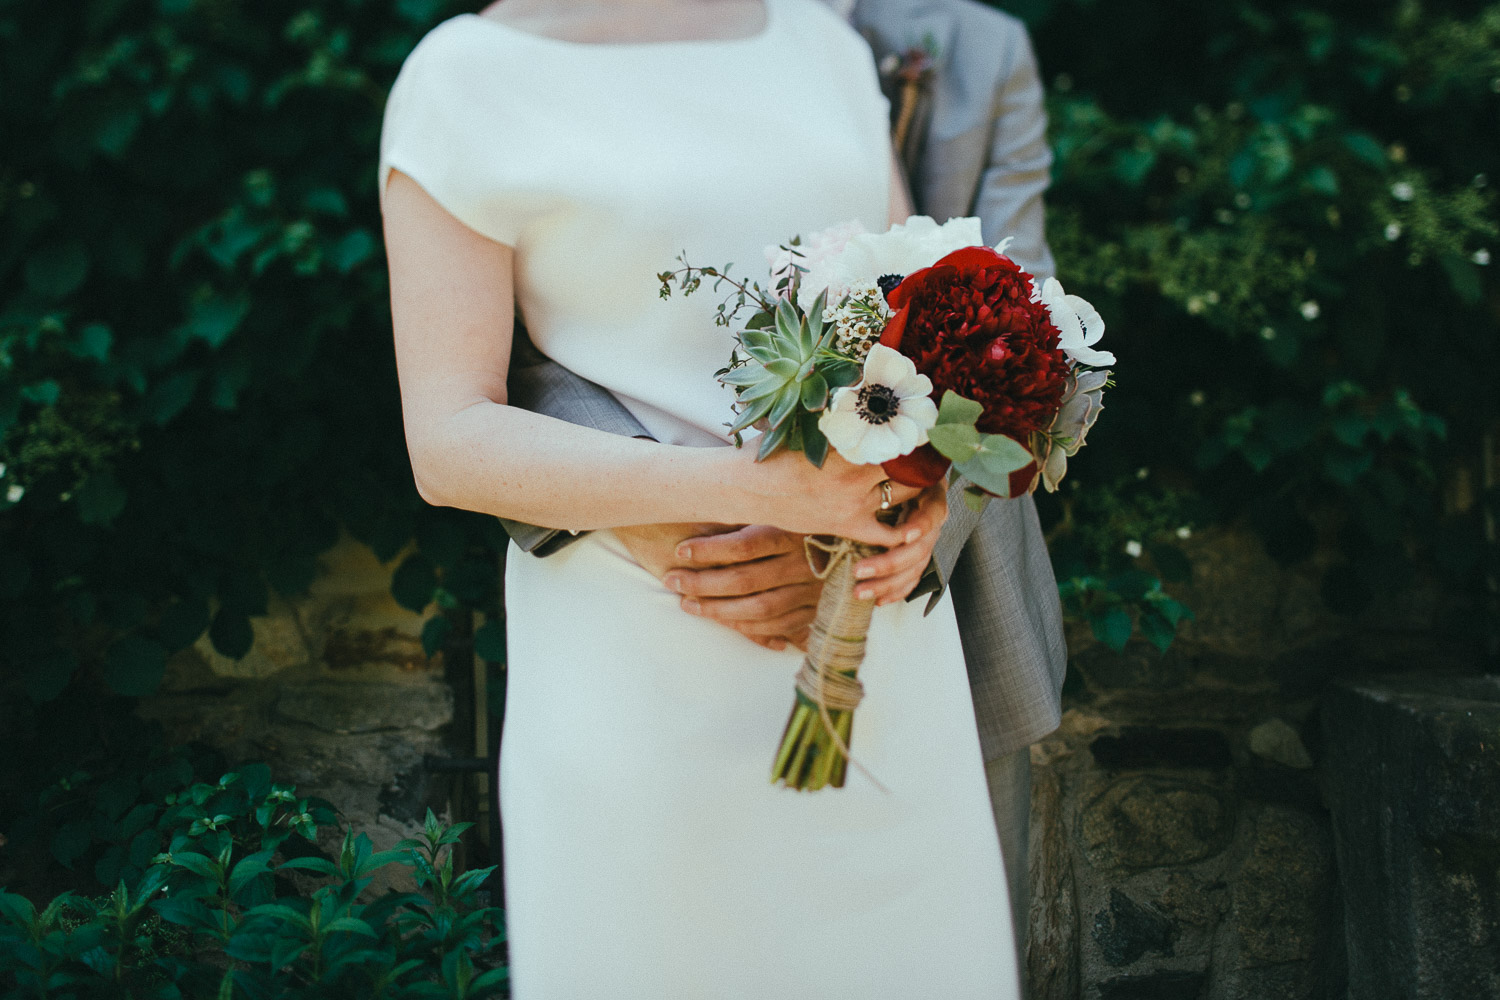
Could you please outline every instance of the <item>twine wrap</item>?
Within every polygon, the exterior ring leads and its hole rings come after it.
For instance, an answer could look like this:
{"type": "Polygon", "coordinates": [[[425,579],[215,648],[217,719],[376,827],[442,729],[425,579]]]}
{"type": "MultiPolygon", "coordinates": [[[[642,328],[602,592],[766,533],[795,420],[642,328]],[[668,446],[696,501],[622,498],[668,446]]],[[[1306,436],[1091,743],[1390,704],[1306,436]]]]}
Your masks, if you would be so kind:
{"type": "Polygon", "coordinates": [[[809,536],[803,543],[813,573],[825,584],[810,631],[806,655],[794,681],[798,692],[817,707],[822,726],[844,758],[884,792],[885,787],[854,756],[834,725],[829,711],[853,711],[861,701],[865,690],[856,673],[865,656],[866,640],[876,602],[855,598],[854,562],[884,550],[842,537],[829,541],[809,536]],[[826,557],[821,569],[818,565],[818,553],[826,557]]]}

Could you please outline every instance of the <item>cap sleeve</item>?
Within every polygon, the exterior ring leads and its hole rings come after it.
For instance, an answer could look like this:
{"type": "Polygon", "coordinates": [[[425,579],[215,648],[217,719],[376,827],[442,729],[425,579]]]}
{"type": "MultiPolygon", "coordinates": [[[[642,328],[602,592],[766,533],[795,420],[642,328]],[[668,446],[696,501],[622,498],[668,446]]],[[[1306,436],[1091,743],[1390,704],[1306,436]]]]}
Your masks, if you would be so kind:
{"type": "Polygon", "coordinates": [[[476,52],[476,44],[493,40],[470,33],[462,16],[437,25],[408,55],[390,91],[383,117],[377,178],[382,211],[391,169],[399,169],[463,224],[493,241],[515,246],[531,214],[525,193],[508,174],[513,170],[514,129],[505,104],[515,97],[506,92],[503,76],[504,52],[476,52]]]}

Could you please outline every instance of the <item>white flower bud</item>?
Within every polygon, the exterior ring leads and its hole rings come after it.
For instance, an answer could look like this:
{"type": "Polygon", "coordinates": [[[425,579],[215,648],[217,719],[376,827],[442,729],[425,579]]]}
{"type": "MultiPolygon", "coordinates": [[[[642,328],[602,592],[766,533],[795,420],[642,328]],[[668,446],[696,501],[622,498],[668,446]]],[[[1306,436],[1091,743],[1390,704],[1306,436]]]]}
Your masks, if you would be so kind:
{"type": "Polygon", "coordinates": [[[26,490],[19,484],[12,484],[8,489],[6,493],[6,499],[8,503],[14,504],[20,502],[26,490]]]}
{"type": "Polygon", "coordinates": [[[1124,549],[1125,553],[1132,558],[1139,558],[1142,554],[1143,548],[1140,542],[1136,540],[1130,540],[1125,544],[1124,549]]]}
{"type": "Polygon", "coordinates": [[[1299,310],[1304,319],[1308,321],[1312,321],[1318,318],[1321,312],[1320,306],[1316,300],[1307,300],[1300,305],[1299,310]]]}
{"type": "Polygon", "coordinates": [[[1181,540],[1186,540],[1190,538],[1192,533],[1191,529],[1188,525],[1184,525],[1175,530],[1176,537],[1181,540]]]}
{"type": "Polygon", "coordinates": [[[1384,230],[1385,240],[1393,242],[1399,238],[1402,232],[1402,226],[1397,222],[1392,222],[1387,224],[1384,230]]]}
{"type": "Polygon", "coordinates": [[[1415,196],[1415,190],[1412,184],[1403,181],[1395,183],[1391,186],[1390,191],[1391,195],[1398,201],[1407,202],[1411,201],[1415,196]]]}
{"type": "Polygon", "coordinates": [[[1474,252],[1471,258],[1474,263],[1481,266],[1486,266],[1491,263],[1491,252],[1486,248],[1480,248],[1474,252]]]}

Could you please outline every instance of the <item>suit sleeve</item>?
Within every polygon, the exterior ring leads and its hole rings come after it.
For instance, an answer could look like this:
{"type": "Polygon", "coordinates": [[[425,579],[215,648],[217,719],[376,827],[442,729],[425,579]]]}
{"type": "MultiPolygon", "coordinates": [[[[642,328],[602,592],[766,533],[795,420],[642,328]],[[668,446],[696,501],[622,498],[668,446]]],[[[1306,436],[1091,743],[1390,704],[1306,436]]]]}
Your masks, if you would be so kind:
{"type": "MultiPolygon", "coordinates": [[[[976,195],[973,213],[981,219],[986,242],[993,244],[1005,237],[1015,237],[1008,254],[1040,280],[1055,275],[1055,262],[1046,240],[1043,194],[1049,185],[1052,154],[1046,138],[1047,120],[1044,107],[1044,94],[1035,57],[1026,29],[1018,22],[1012,22],[1014,35],[1011,61],[998,80],[994,103],[993,133],[976,195]]],[[[949,518],[943,528],[929,567],[907,600],[930,594],[925,612],[930,612],[942,595],[965,544],[983,517],[969,509],[962,496],[962,480],[949,489],[949,518]]]]}
{"type": "Polygon", "coordinates": [[[1047,125],[1043,90],[1034,53],[1026,29],[1016,22],[1012,59],[1007,71],[1000,80],[995,97],[994,131],[974,204],[974,214],[981,219],[986,241],[992,245],[1005,237],[1015,237],[1008,255],[1040,280],[1055,275],[1055,262],[1046,240],[1043,194],[1049,184],[1053,157],[1046,135],[1047,125]]]}

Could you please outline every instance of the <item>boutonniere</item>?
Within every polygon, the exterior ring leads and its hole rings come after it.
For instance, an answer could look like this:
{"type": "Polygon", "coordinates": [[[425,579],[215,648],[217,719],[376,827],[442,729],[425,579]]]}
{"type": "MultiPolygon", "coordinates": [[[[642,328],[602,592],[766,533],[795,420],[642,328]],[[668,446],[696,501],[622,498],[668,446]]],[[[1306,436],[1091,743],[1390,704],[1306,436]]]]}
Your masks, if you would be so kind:
{"type": "Polygon", "coordinates": [[[884,85],[896,95],[895,114],[892,132],[894,143],[898,149],[904,149],[920,97],[934,74],[938,55],[935,39],[928,35],[921,44],[912,46],[901,52],[892,52],[883,58],[878,66],[884,85]]]}

